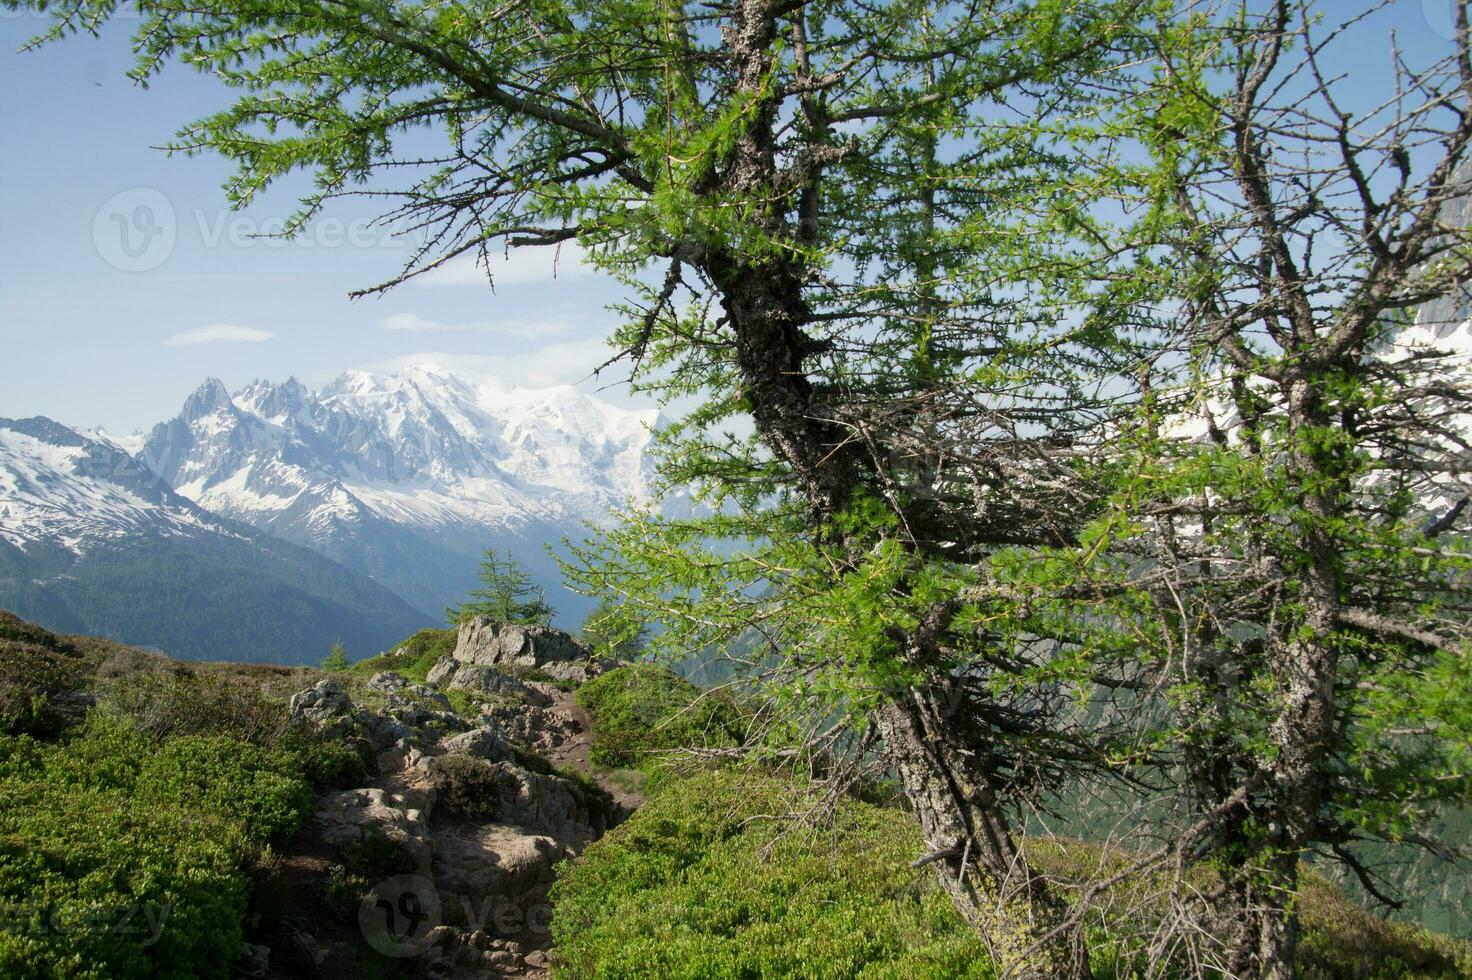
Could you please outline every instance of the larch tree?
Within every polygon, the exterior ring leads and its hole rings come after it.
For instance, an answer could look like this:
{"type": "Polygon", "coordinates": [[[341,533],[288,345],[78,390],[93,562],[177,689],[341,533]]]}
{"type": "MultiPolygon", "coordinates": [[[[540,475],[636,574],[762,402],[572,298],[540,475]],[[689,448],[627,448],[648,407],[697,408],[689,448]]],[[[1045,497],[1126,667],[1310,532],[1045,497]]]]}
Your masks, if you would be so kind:
{"type": "Polygon", "coordinates": [[[1455,42],[1433,58],[1385,47],[1385,87],[1369,95],[1345,59],[1364,60],[1364,19],[1381,5],[1346,12],[1296,0],[1277,0],[1202,21],[1157,48],[1160,84],[1137,104],[1136,137],[1159,165],[1142,199],[1169,216],[1152,248],[1167,304],[1155,310],[1176,349],[1158,360],[1117,459],[1124,473],[1108,504],[1114,582],[1135,600],[1086,612],[1107,631],[1127,625],[1163,694],[1159,741],[1174,744],[1187,810],[1173,838],[1173,853],[1216,869],[1218,888],[1177,877],[1181,932],[1190,932],[1194,972],[1282,980],[1295,975],[1301,861],[1339,863],[1373,896],[1394,904],[1362,850],[1366,843],[1428,849],[1448,860],[1472,860],[1464,842],[1439,840],[1434,831],[1440,808],[1472,803],[1472,686],[1469,682],[1469,551],[1464,519],[1472,470],[1472,378],[1465,341],[1458,345],[1472,260],[1465,205],[1471,194],[1472,78],[1467,3],[1457,3],[1455,42]],[[1452,322],[1432,322],[1434,310],[1460,310],[1452,322]]]}
{"type": "Polygon", "coordinates": [[[528,574],[509,552],[503,555],[492,547],[484,553],[479,573],[480,584],[461,605],[446,609],[445,614],[449,623],[458,624],[472,617],[487,616],[506,623],[526,625],[548,625],[555,611],[546,601],[544,591],[532,581],[528,574]]]}
{"type": "MultiPolygon", "coordinates": [[[[231,106],[182,128],[174,151],[220,153],[238,164],[226,194],[243,206],[284,175],[305,169],[316,181],[288,235],[336,196],[361,193],[399,202],[388,214],[422,232],[424,245],[395,283],[470,253],[494,276],[501,249],[578,243],[592,262],[637,290],[616,345],[646,382],[703,399],[682,430],[693,440],[667,458],[669,478],[703,480],[782,505],[725,531],[780,536],[805,562],[795,582],[764,574],[766,594],[803,596],[808,612],[832,614],[806,631],[833,654],[811,678],[859,708],[868,737],[877,735],[917,814],[938,877],[1009,977],[1050,978],[1086,971],[1078,947],[1053,927],[1062,903],[1017,847],[1016,807],[1068,766],[1093,765],[1094,751],[1051,718],[1072,697],[1020,629],[987,630],[1005,591],[979,588],[992,550],[1070,537],[1090,496],[1074,477],[1075,441],[1110,411],[1102,378],[1128,375],[1113,321],[1129,317],[1125,287],[1083,291],[1071,271],[1112,257],[1091,210],[1102,190],[1072,146],[1106,111],[1138,55],[1135,26],[1157,14],[1146,0],[897,0],[877,5],[838,0],[515,0],[505,3],[368,0],[142,0],[134,77],[145,81],[176,59],[239,90],[231,106]],[[408,133],[431,126],[442,135],[439,153],[402,151],[408,133]],[[752,420],[754,440],[705,438],[737,413],[752,420]]],[[[119,11],[117,0],[31,0],[56,19],[52,36],[93,29],[119,11]]],[[[670,583],[695,574],[689,561],[670,554],[670,583]]],[[[713,602],[741,579],[700,584],[713,602]]]]}

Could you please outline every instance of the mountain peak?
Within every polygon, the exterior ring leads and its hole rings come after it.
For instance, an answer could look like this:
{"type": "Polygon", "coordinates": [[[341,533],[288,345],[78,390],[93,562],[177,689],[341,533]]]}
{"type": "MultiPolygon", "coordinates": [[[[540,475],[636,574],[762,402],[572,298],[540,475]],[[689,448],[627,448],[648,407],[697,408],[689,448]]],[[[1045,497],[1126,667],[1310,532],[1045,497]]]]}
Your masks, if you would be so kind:
{"type": "Polygon", "coordinates": [[[209,415],[222,408],[235,406],[227,388],[219,378],[211,377],[190,394],[184,404],[181,416],[190,423],[209,415]]]}

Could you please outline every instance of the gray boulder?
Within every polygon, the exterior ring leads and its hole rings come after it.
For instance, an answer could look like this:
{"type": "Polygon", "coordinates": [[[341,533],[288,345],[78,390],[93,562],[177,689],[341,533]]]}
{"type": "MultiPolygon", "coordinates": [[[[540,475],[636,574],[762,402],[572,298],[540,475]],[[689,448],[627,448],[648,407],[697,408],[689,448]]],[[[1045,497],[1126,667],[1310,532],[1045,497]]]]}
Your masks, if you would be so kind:
{"type": "Polygon", "coordinates": [[[480,694],[514,699],[526,704],[544,707],[552,705],[552,698],[542,691],[536,689],[519,679],[495,668],[468,664],[460,667],[454,674],[448,687],[465,689],[480,694]]]}
{"type": "Polygon", "coordinates": [[[516,762],[516,753],[499,726],[485,726],[448,738],[441,744],[446,754],[464,754],[494,762],[516,762]]]}
{"type": "Polygon", "coordinates": [[[532,751],[546,753],[563,745],[578,733],[579,727],[574,719],[563,711],[550,710],[534,705],[518,705],[499,704],[482,706],[484,711],[479,720],[480,725],[495,728],[512,742],[532,751]]]}
{"type": "Polygon", "coordinates": [[[431,836],[422,812],[410,806],[404,797],[379,788],[369,787],[330,794],[320,799],[316,819],[324,841],[340,849],[357,845],[374,838],[385,840],[393,844],[409,857],[419,874],[430,873],[432,855],[431,836]]]}
{"type": "Polygon", "coordinates": [[[446,656],[439,661],[427,672],[427,683],[432,686],[441,687],[447,686],[448,682],[454,677],[460,664],[453,656],[446,656]]]}
{"type": "Polygon", "coordinates": [[[356,727],[354,716],[354,704],[340,684],[333,679],[324,679],[313,686],[299,692],[291,697],[289,704],[290,719],[295,724],[320,728],[328,737],[341,736],[356,727]]]}
{"type": "Polygon", "coordinates": [[[545,669],[548,665],[590,660],[593,655],[593,649],[567,632],[548,626],[508,624],[489,617],[474,617],[460,625],[453,657],[461,663],[482,666],[512,665],[528,668],[545,669]]]}
{"type": "Polygon", "coordinates": [[[409,680],[404,675],[390,671],[382,671],[374,674],[368,683],[370,687],[383,693],[388,694],[398,692],[409,685],[409,680]]]}

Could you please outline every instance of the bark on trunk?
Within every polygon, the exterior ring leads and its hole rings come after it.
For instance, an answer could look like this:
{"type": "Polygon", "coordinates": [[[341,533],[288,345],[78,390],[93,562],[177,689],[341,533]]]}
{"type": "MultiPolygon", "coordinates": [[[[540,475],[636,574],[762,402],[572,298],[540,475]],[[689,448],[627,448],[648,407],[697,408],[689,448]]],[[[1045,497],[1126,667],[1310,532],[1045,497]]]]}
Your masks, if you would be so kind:
{"type": "MultiPolygon", "coordinates": [[[[1011,980],[1063,980],[1087,975],[1085,957],[1064,936],[1047,936],[1065,910],[1018,852],[1004,811],[978,760],[980,746],[972,745],[940,690],[916,691],[886,707],[878,721],[888,760],[898,775],[919,822],[929,851],[954,851],[934,864],[938,879],[965,920],[981,934],[1002,976],[1011,980]]],[[[737,343],[737,353],[754,419],[767,444],[796,471],[816,519],[824,520],[841,511],[859,485],[864,461],[843,430],[827,421],[831,417],[802,367],[812,343],[802,329],[807,316],[796,271],[778,266],[756,270],[712,263],[708,270],[720,288],[737,343]]]]}
{"type": "Polygon", "coordinates": [[[1009,980],[1060,980],[1088,976],[1086,955],[1070,931],[1058,929],[1067,910],[1045,881],[1035,874],[1017,847],[1006,815],[973,747],[958,739],[944,709],[949,700],[932,691],[915,691],[883,708],[878,719],[887,761],[899,777],[921,827],[926,849],[939,881],[960,914],[984,940],[1000,977],[1009,980]]]}
{"type": "MultiPolygon", "coordinates": [[[[1292,980],[1300,932],[1293,900],[1299,887],[1299,860],[1320,834],[1320,816],[1326,792],[1325,773],[1335,735],[1335,681],[1338,671],[1338,647],[1332,636],[1338,627],[1341,589],[1335,543],[1328,529],[1339,514],[1339,501],[1347,490],[1342,461],[1318,439],[1301,436],[1291,455],[1293,485],[1305,488],[1301,503],[1304,513],[1300,543],[1307,560],[1298,578],[1302,617],[1270,647],[1276,654],[1275,671],[1282,684],[1280,710],[1268,733],[1274,752],[1266,763],[1267,791],[1255,814],[1268,828],[1259,843],[1241,919],[1245,925],[1233,961],[1242,980],[1292,980]]],[[[1311,364],[1287,386],[1290,424],[1300,433],[1327,430],[1332,426],[1311,364]]]]}
{"type": "MultiPolygon", "coordinates": [[[[963,916],[979,930],[996,957],[1002,976],[1019,980],[1058,980],[1080,975],[1063,942],[1040,941],[1057,908],[1020,858],[993,790],[979,774],[964,738],[924,691],[895,704],[878,719],[890,757],[932,848],[961,847],[959,855],[936,864],[937,874],[963,916]]],[[[809,378],[804,362],[822,349],[805,330],[811,319],[804,292],[807,270],[799,263],[721,247],[706,245],[693,258],[719,290],[733,335],[747,402],[763,441],[796,473],[817,527],[844,511],[871,466],[809,378]]],[[[786,192],[777,192],[776,114],[768,86],[781,13],[773,0],[738,0],[724,38],[736,89],[753,100],[748,122],[722,163],[721,184],[774,239],[792,236],[786,192]]],[[[803,209],[813,235],[818,205],[816,185],[809,181],[803,209]]]]}

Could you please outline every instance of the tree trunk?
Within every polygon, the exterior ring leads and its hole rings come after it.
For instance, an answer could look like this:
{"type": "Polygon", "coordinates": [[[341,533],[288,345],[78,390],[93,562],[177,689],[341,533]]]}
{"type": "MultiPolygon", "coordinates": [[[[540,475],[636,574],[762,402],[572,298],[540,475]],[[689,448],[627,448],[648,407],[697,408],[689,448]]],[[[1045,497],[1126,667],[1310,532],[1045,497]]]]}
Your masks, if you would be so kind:
{"type": "Polygon", "coordinates": [[[1291,484],[1303,488],[1300,547],[1306,562],[1298,577],[1302,617],[1281,629],[1268,651],[1281,685],[1281,708],[1268,733],[1273,752],[1262,765],[1267,779],[1266,799],[1253,808],[1267,831],[1258,839],[1251,872],[1256,886],[1246,889],[1243,933],[1234,957],[1242,980],[1292,980],[1300,931],[1293,901],[1298,891],[1300,858],[1319,836],[1321,810],[1326,792],[1326,769],[1335,736],[1335,682],[1338,672],[1338,648],[1333,636],[1339,625],[1340,588],[1336,544],[1329,529],[1339,516],[1347,488],[1343,461],[1314,434],[1332,427],[1312,366],[1305,366],[1287,388],[1289,417],[1299,443],[1291,449],[1291,484]]]}
{"type": "MultiPolygon", "coordinates": [[[[888,705],[876,718],[890,765],[898,774],[920,824],[928,852],[953,852],[934,862],[938,877],[961,916],[980,933],[1002,976],[1011,980],[1063,980],[1086,975],[1085,958],[1063,936],[1048,936],[1064,912],[1062,904],[1029,868],[1016,848],[1007,818],[980,762],[980,752],[938,688],[911,692],[888,705]]],[[[706,268],[722,292],[753,417],[764,440],[796,472],[816,521],[825,521],[842,511],[860,485],[865,461],[845,431],[828,420],[833,417],[802,367],[813,346],[803,329],[807,315],[797,271],[778,264],[760,269],[713,262],[706,268]]]]}
{"type": "Polygon", "coordinates": [[[877,719],[887,761],[898,775],[920,825],[927,853],[923,859],[933,864],[938,880],[963,918],[983,938],[1001,979],[1011,980],[1059,980],[1088,976],[1087,957],[1070,932],[1059,927],[1066,911],[1062,902],[1031,868],[1017,847],[1007,818],[976,751],[960,738],[945,706],[951,701],[933,688],[913,691],[883,707],[877,719]]]}

